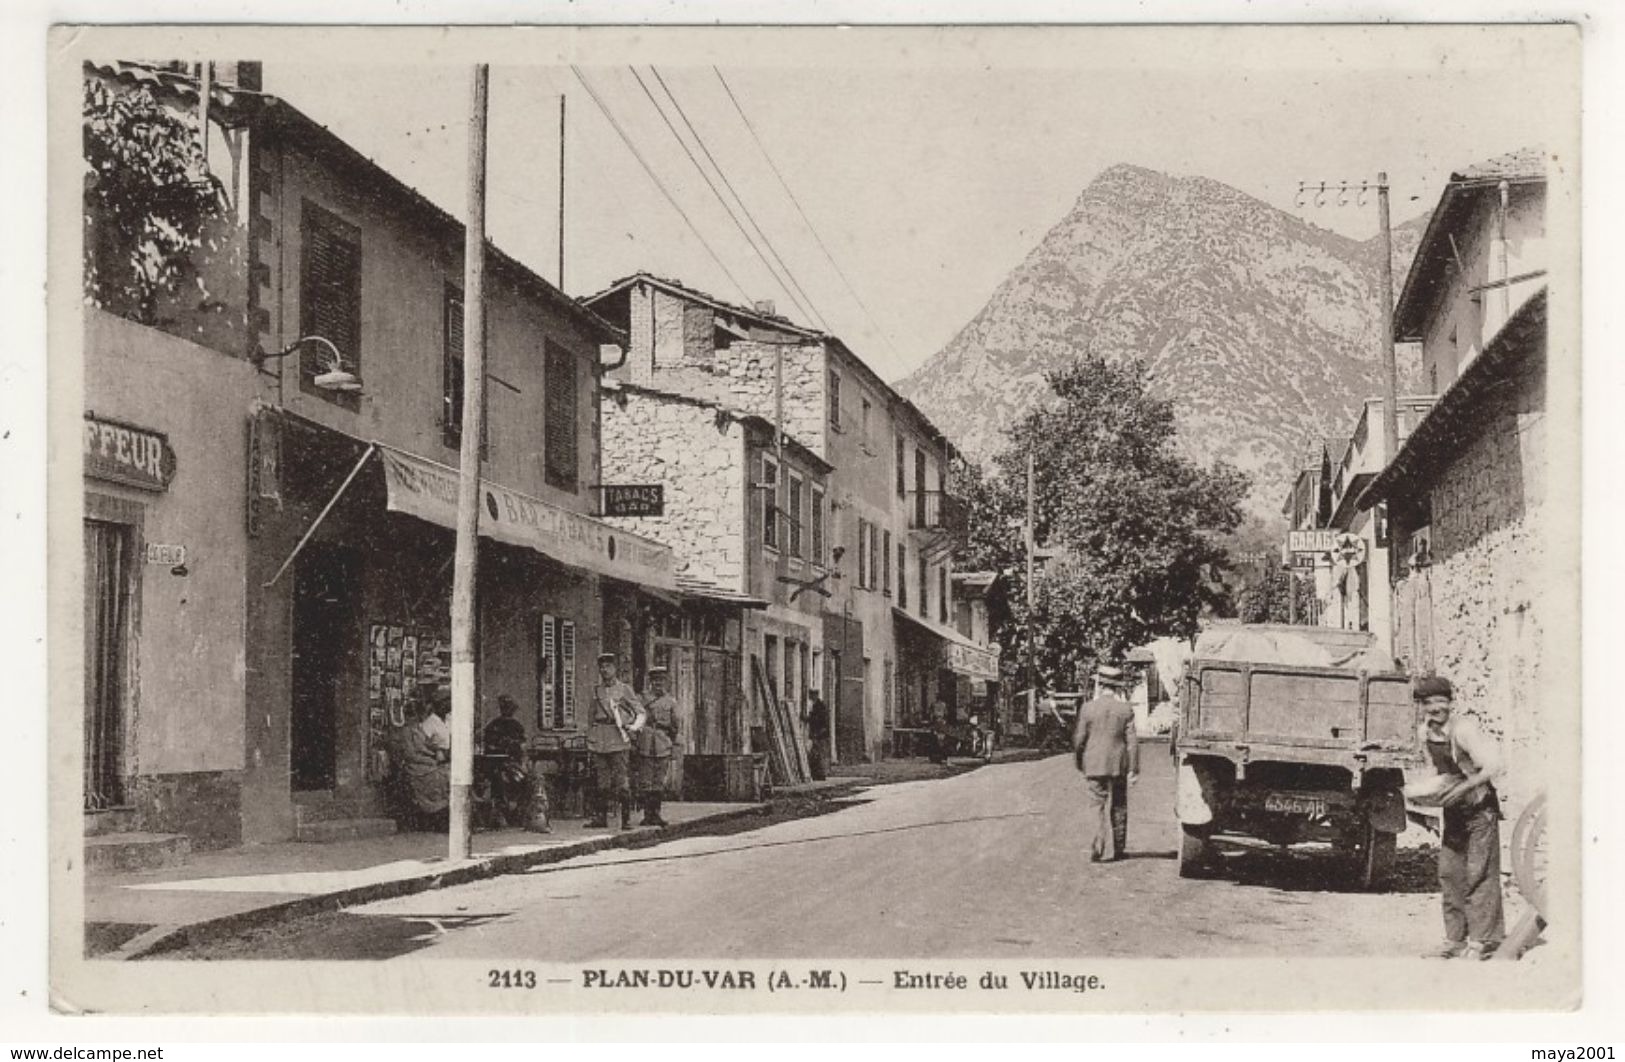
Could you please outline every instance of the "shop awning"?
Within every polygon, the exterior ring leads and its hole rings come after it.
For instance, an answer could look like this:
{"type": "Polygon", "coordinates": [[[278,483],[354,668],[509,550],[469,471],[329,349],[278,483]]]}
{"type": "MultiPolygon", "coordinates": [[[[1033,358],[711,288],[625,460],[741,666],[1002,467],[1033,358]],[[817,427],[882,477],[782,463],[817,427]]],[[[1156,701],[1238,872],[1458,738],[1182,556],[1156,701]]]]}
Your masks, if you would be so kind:
{"type": "Polygon", "coordinates": [[[979,645],[955,631],[934,624],[904,609],[893,606],[894,615],[941,641],[943,645],[942,666],[974,680],[995,681],[999,679],[999,652],[995,649],[979,645]]]}
{"type": "Polygon", "coordinates": [[[754,609],[765,609],[770,606],[768,601],[750,596],[735,590],[680,571],[676,576],[677,588],[684,597],[754,609]]]}
{"type": "MultiPolygon", "coordinates": [[[[533,550],[557,561],[626,582],[672,592],[680,592],[672,550],[665,545],[612,526],[600,520],[522,494],[483,478],[480,485],[483,504],[478,529],[482,537],[533,550]]],[[[389,510],[402,512],[449,529],[456,529],[458,470],[377,443],[384,464],[389,510]]]]}

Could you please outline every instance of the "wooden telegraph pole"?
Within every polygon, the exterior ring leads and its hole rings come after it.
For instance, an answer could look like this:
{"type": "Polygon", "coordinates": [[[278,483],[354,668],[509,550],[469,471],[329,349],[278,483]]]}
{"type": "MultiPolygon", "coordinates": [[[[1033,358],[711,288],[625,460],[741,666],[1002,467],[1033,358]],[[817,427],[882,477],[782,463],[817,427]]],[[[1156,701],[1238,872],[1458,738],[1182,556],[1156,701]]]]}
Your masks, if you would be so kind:
{"type": "Polygon", "coordinates": [[[1037,671],[1036,648],[1033,637],[1034,578],[1035,526],[1035,458],[1031,447],[1036,443],[1030,442],[1026,465],[1026,518],[1024,528],[1024,541],[1026,557],[1025,595],[1026,599],[1026,632],[1028,667],[1028,703],[1027,718],[1029,726],[1036,723],[1036,701],[1037,671]]]}
{"type": "Polygon", "coordinates": [[[479,649],[476,619],[477,546],[480,504],[480,442],[483,436],[484,350],[484,268],[486,139],[489,65],[474,66],[468,150],[468,213],[465,235],[463,390],[458,501],[451,622],[452,648],[452,739],[448,858],[455,861],[471,856],[473,759],[479,649]]]}

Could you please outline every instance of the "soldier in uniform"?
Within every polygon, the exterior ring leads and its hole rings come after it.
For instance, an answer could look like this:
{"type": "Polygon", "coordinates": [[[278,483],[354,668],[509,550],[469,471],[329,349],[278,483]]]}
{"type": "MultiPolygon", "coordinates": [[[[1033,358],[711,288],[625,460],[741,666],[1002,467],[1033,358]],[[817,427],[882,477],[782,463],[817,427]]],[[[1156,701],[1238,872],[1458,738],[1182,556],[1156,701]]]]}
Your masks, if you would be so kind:
{"type": "Polygon", "coordinates": [[[632,737],[643,728],[646,717],[642,704],[632,686],[618,678],[615,653],[602,653],[598,658],[600,682],[594,689],[589,711],[587,744],[593,765],[592,813],[584,825],[589,828],[607,826],[611,794],[618,801],[621,814],[621,829],[630,829],[631,796],[629,759],[632,737]]]}
{"type": "Polygon", "coordinates": [[[634,770],[634,787],[643,812],[642,825],[663,826],[667,824],[660,814],[664,791],[674,750],[680,731],[676,701],[668,692],[668,670],[664,667],[653,667],[648,670],[649,700],[645,706],[646,724],[633,736],[634,770]]]}

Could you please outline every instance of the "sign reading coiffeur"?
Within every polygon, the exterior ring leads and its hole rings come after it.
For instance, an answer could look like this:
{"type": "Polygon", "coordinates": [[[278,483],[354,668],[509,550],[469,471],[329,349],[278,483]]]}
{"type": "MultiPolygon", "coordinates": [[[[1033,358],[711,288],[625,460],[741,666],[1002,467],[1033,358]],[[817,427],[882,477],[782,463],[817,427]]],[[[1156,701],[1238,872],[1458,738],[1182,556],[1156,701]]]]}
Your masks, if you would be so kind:
{"type": "Polygon", "coordinates": [[[84,427],[84,472],[86,476],[153,491],[165,491],[174,474],[177,459],[164,434],[87,414],[84,427]]]}

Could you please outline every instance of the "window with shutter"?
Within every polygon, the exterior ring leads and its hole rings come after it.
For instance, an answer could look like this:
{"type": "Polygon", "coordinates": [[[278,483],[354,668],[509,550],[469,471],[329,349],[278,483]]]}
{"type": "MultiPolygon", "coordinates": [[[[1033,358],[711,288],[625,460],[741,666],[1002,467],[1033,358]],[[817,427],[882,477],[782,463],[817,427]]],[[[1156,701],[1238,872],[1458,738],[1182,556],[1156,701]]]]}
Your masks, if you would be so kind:
{"type": "MultiPolygon", "coordinates": [[[[464,364],[464,304],[461,289],[448,283],[445,287],[443,317],[444,324],[442,425],[443,443],[453,449],[460,447],[465,383],[464,364]]],[[[481,460],[489,459],[489,391],[483,393],[485,413],[481,425],[481,460]]]]}
{"type": "Polygon", "coordinates": [[[576,359],[572,351],[549,342],[545,346],[545,480],[551,486],[574,493],[578,490],[578,461],[576,359]]]}
{"type": "Polygon", "coordinates": [[[538,725],[546,730],[559,727],[557,696],[558,659],[557,654],[557,618],[545,613],[541,618],[539,665],[538,669],[539,681],[538,701],[539,707],[538,725]]]}
{"type": "MultiPolygon", "coordinates": [[[[330,341],[339,352],[346,369],[360,378],[363,368],[361,345],[361,246],[359,229],[323,208],[307,201],[302,204],[301,238],[299,336],[319,336],[330,341]]],[[[306,344],[300,355],[300,389],[352,410],[359,409],[359,393],[330,391],[315,387],[315,377],[329,369],[329,353],[322,344],[306,344]]]]}
{"type": "Polygon", "coordinates": [[[762,461],[762,496],[763,500],[762,515],[762,531],[763,541],[766,546],[775,550],[779,547],[777,498],[778,494],[778,464],[764,455],[762,461]]]}
{"type": "Polygon", "coordinates": [[[881,551],[882,572],[881,587],[883,594],[888,597],[892,595],[891,531],[888,529],[883,531],[883,545],[881,551]]]}
{"type": "Polygon", "coordinates": [[[870,526],[867,520],[860,518],[858,525],[858,539],[857,543],[858,561],[858,572],[857,585],[860,589],[870,587],[870,572],[869,568],[870,554],[869,547],[870,533],[870,526]]]}
{"type": "Polygon", "coordinates": [[[897,544],[898,606],[906,610],[908,606],[907,581],[907,556],[905,543],[900,539],[897,544]]]}
{"type": "Polygon", "coordinates": [[[811,491],[811,559],[816,563],[822,565],[826,562],[824,514],[824,492],[815,486],[811,491]]]}
{"type": "Polygon", "coordinates": [[[574,621],[563,620],[559,622],[560,663],[560,676],[561,726],[567,730],[576,727],[576,627],[574,621]]]}
{"type": "Polygon", "coordinates": [[[789,550],[792,556],[799,558],[803,556],[802,518],[803,514],[803,481],[791,472],[788,481],[788,498],[789,550]]]}
{"type": "Polygon", "coordinates": [[[907,491],[906,466],[906,443],[901,435],[895,437],[895,487],[898,498],[905,498],[907,491]]]}

